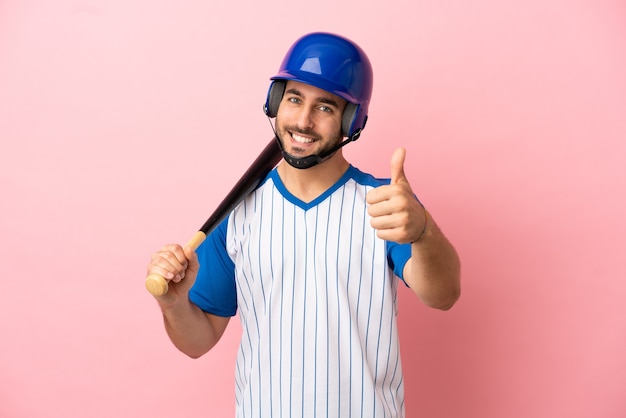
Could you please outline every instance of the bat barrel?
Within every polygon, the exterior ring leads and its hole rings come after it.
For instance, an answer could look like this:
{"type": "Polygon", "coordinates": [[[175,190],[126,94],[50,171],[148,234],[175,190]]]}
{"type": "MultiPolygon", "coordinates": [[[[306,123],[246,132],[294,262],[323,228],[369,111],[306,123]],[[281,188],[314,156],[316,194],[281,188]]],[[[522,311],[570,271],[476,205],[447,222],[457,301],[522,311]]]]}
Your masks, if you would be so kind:
{"type": "MultiPolygon", "coordinates": [[[[239,202],[255,189],[258,185],[276,165],[282,157],[277,138],[273,138],[250,166],[240,179],[222,201],[200,229],[187,244],[190,247],[195,251],[208,235],[223,221],[239,202]]],[[[150,274],[145,281],[145,285],[148,292],[154,296],[162,296],[166,294],[168,290],[168,281],[159,275],[155,274],[150,274]]]]}
{"type": "Polygon", "coordinates": [[[222,201],[200,229],[207,235],[218,225],[222,222],[241,200],[255,189],[258,185],[276,165],[282,157],[279,145],[277,139],[273,138],[246,171],[239,180],[222,201]]]}

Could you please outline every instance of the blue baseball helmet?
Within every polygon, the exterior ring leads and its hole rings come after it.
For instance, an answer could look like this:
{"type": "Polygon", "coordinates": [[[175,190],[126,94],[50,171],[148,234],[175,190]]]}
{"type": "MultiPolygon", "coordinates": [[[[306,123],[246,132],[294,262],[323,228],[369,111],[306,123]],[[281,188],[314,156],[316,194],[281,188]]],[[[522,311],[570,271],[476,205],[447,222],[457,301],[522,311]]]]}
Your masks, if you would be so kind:
{"type": "Polygon", "coordinates": [[[358,45],[346,38],[330,33],[317,32],[304,35],[294,43],[285,56],[277,74],[270,78],[272,82],[269,89],[264,108],[266,115],[270,117],[275,117],[284,92],[286,81],[292,80],[308,84],[334,94],[346,100],[348,103],[342,117],[342,134],[355,141],[359,136],[367,121],[368,108],[371,97],[373,82],[373,71],[369,60],[365,53],[358,45]]]}

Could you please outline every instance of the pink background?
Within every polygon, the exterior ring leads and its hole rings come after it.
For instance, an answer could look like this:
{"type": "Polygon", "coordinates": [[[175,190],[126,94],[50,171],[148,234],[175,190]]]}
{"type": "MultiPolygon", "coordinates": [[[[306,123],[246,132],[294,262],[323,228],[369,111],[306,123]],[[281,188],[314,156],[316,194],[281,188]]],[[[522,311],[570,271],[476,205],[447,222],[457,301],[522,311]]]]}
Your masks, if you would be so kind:
{"type": "Polygon", "coordinates": [[[393,147],[404,146],[408,149],[406,170],[414,188],[458,248],[463,264],[463,296],[451,312],[428,311],[405,289],[400,290],[400,320],[406,376],[408,416],[484,418],[519,417],[626,417],[626,266],[623,253],[626,248],[626,4],[621,0],[419,0],[286,2],[125,0],[85,1],[0,1],[0,417],[231,417],[234,410],[234,359],[240,325],[235,319],[218,348],[196,361],[179,354],[167,340],[156,304],[142,285],[150,253],[169,241],[185,242],[196,231],[270,138],[271,130],[261,110],[269,80],[294,38],[313,30],[337,31],[355,40],[369,53],[375,69],[375,85],[369,123],[362,138],[344,151],[355,165],[385,177],[393,147]]]}

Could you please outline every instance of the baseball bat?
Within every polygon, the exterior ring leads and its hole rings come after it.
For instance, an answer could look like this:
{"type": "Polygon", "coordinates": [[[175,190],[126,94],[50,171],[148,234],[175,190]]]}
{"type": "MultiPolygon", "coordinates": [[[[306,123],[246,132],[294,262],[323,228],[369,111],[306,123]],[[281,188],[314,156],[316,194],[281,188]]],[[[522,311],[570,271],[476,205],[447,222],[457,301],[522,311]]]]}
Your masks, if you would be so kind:
{"type": "MultiPolygon", "coordinates": [[[[235,185],[222,201],[203,225],[193,236],[187,244],[195,251],[205,239],[228,215],[234,208],[238,204],[250,193],[255,189],[258,185],[276,165],[282,157],[281,151],[279,147],[278,140],[274,137],[253,162],[235,185]]],[[[157,274],[151,274],[146,278],[145,285],[150,293],[155,296],[161,296],[166,294],[168,290],[168,280],[157,274]]]]}

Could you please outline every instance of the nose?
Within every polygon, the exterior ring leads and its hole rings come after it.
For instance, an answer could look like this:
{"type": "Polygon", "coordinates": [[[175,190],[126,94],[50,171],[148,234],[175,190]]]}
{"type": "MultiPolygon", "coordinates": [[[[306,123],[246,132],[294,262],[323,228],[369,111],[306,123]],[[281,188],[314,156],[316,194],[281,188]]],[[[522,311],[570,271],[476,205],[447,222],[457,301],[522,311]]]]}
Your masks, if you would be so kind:
{"type": "Polygon", "coordinates": [[[297,124],[298,128],[305,130],[313,127],[314,123],[312,110],[305,106],[302,106],[299,110],[297,117],[297,124]]]}

